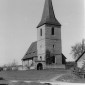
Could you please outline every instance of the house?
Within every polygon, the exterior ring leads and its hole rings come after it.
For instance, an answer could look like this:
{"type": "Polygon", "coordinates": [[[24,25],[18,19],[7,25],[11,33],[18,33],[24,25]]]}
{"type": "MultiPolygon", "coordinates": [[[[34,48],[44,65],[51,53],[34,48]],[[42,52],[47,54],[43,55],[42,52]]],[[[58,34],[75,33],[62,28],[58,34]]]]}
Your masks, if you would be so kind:
{"type": "Polygon", "coordinates": [[[82,78],[85,78],[85,50],[78,58],[75,62],[76,62],[78,69],[79,69],[78,72],[75,73],[82,78]]]}
{"type": "Polygon", "coordinates": [[[18,70],[17,66],[13,66],[12,65],[11,70],[18,70]]]}
{"type": "Polygon", "coordinates": [[[11,69],[14,70],[23,70],[23,66],[21,65],[15,65],[17,66],[12,66],[11,69]]]}
{"type": "Polygon", "coordinates": [[[15,65],[17,66],[13,66],[7,67],[9,66],[4,66],[3,69],[5,71],[10,70],[14,71],[15,70],[24,70],[22,65],[15,65]]]}
{"type": "Polygon", "coordinates": [[[30,46],[26,53],[22,59],[23,67],[32,68],[39,70],[50,68],[65,68],[66,57],[63,55],[62,50],[62,46],[61,31],[61,26],[60,22],[56,19],[54,12],[53,6],[52,4],[52,0],[45,0],[44,8],[41,20],[37,27],[37,41],[33,42],[30,46]]]}
{"type": "Polygon", "coordinates": [[[3,67],[3,71],[13,70],[10,68],[12,67],[5,66],[3,67]]]}
{"type": "Polygon", "coordinates": [[[77,63],[77,67],[82,68],[85,63],[85,51],[84,51],[75,62],[77,63]]]}
{"type": "Polygon", "coordinates": [[[21,65],[16,66],[18,67],[18,70],[23,70],[23,66],[21,65]]]}

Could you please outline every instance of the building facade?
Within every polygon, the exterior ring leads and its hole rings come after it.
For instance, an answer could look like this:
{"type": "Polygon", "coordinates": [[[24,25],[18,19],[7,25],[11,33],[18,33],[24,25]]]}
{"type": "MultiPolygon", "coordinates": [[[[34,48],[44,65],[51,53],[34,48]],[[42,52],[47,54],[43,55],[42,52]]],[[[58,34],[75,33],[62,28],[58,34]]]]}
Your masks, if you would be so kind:
{"type": "MultiPolygon", "coordinates": [[[[85,65],[85,50],[79,57],[76,61],[78,69],[79,68],[83,68],[83,64],[84,65],[85,65]]],[[[84,66],[84,70],[85,70],[85,66],[84,66]]]]}
{"type": "Polygon", "coordinates": [[[63,55],[62,52],[62,47],[61,32],[61,25],[56,18],[54,12],[52,2],[52,0],[45,0],[44,8],[41,20],[37,27],[37,42],[33,42],[28,50],[22,60],[23,62],[23,66],[25,66],[25,64],[28,66],[34,67],[34,69],[45,69],[50,67],[51,68],[53,67],[56,68],[58,67],[63,68],[65,67],[64,63],[65,65],[65,58],[66,60],[65,56],[61,56],[63,55]],[[28,64],[32,63],[31,64],[31,65],[28,64]]]}

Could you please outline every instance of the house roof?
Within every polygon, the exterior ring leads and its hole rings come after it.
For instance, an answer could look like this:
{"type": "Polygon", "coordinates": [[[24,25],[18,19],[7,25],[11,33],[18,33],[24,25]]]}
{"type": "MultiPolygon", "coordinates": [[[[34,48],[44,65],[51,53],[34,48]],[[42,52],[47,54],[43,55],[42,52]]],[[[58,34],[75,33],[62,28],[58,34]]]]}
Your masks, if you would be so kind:
{"type": "Polygon", "coordinates": [[[33,42],[30,46],[26,53],[22,59],[23,60],[24,60],[37,56],[37,42],[33,42]]]}
{"type": "MultiPolygon", "coordinates": [[[[37,57],[37,42],[33,42],[30,46],[26,53],[22,59],[22,60],[26,60],[34,57],[37,57]]],[[[63,53],[62,56],[65,60],[66,58],[63,53]]]]}
{"type": "Polygon", "coordinates": [[[43,12],[41,20],[37,27],[37,28],[45,24],[50,24],[58,26],[62,26],[61,25],[56,18],[54,12],[52,2],[52,0],[45,0],[45,3],[43,12]]]}
{"type": "Polygon", "coordinates": [[[85,50],[78,58],[75,62],[76,62],[85,54],[85,50]]]}

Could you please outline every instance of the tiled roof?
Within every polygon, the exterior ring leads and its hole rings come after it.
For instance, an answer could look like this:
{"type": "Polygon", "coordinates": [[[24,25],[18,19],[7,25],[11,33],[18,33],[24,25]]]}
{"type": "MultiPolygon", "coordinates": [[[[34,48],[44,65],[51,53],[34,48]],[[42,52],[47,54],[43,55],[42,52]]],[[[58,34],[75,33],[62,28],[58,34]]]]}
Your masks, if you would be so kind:
{"type": "Polygon", "coordinates": [[[85,54],[85,50],[78,58],[75,62],[76,62],[85,54]]]}
{"type": "Polygon", "coordinates": [[[44,10],[43,11],[42,18],[40,22],[37,27],[37,28],[45,24],[50,24],[58,26],[62,26],[61,25],[56,18],[54,12],[52,2],[52,0],[45,0],[44,10]]]}
{"type": "Polygon", "coordinates": [[[30,46],[26,53],[22,59],[23,60],[24,60],[37,56],[37,42],[33,42],[30,46]]]}
{"type": "MultiPolygon", "coordinates": [[[[37,57],[37,42],[33,42],[29,48],[26,53],[22,59],[22,60],[26,60],[30,58],[37,57]]],[[[65,60],[67,58],[62,54],[62,56],[65,60]]]]}

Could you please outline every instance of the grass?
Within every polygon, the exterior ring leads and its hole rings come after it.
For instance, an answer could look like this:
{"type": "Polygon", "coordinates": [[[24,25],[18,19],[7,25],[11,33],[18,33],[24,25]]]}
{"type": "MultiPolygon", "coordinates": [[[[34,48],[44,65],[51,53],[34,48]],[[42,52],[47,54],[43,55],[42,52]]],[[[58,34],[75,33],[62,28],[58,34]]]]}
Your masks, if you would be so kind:
{"type": "Polygon", "coordinates": [[[68,74],[63,75],[57,79],[55,80],[58,81],[66,82],[77,83],[85,83],[85,79],[81,79],[81,78],[71,73],[70,74],[66,73],[68,74]]]}
{"type": "MultiPolygon", "coordinates": [[[[4,79],[5,79],[6,82],[12,80],[27,81],[35,81],[33,82],[41,80],[42,81],[48,81],[54,79],[55,79],[54,82],[57,81],[67,82],[76,83],[85,83],[85,79],[81,79],[76,76],[72,74],[70,70],[55,69],[52,69],[48,70],[41,70],[39,71],[35,70],[21,71],[4,71],[0,72],[0,77],[4,79]]],[[[1,83],[1,79],[0,81],[1,83]]]]}
{"type": "Polygon", "coordinates": [[[43,70],[39,71],[35,70],[23,71],[4,71],[0,72],[0,77],[2,77],[7,80],[24,80],[33,81],[40,80],[44,81],[49,80],[54,77],[57,76],[61,75],[59,74],[64,74],[68,72],[64,70],[59,69],[61,70],[56,69],[52,69],[50,70],[43,70]]]}

